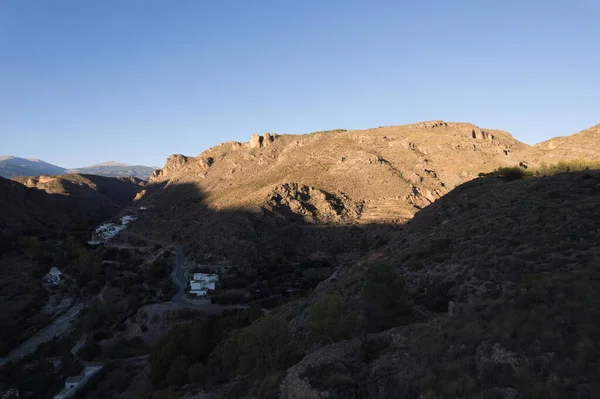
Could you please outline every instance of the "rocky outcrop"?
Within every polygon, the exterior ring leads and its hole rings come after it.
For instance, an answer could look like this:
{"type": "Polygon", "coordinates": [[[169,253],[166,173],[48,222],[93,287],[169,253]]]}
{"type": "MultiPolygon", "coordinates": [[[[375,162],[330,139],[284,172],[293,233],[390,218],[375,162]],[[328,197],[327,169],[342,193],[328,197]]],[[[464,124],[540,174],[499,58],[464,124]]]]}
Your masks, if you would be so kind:
{"type": "Polygon", "coordinates": [[[267,198],[266,202],[265,209],[278,215],[296,221],[302,221],[310,223],[325,223],[339,221],[351,217],[357,217],[356,207],[351,204],[346,198],[339,197],[319,189],[296,183],[285,183],[274,188],[267,198]]]}
{"type": "Polygon", "coordinates": [[[412,191],[407,197],[408,202],[412,205],[419,209],[421,209],[435,201],[439,195],[436,197],[430,190],[426,189],[422,189],[416,186],[412,186],[412,191]]]}
{"type": "Polygon", "coordinates": [[[263,138],[257,134],[253,134],[250,139],[250,148],[259,148],[262,146],[263,138]]]}
{"type": "Polygon", "coordinates": [[[257,134],[253,134],[250,139],[250,148],[257,148],[266,147],[270,145],[275,139],[278,136],[268,133],[264,133],[263,137],[257,134]]]}
{"type": "Polygon", "coordinates": [[[265,133],[263,136],[263,144],[265,147],[270,145],[274,140],[275,136],[270,134],[271,133],[265,133]]]}
{"type": "Polygon", "coordinates": [[[478,128],[474,128],[473,130],[472,128],[471,134],[473,139],[493,140],[495,139],[494,135],[487,131],[478,128]]]}
{"type": "Polygon", "coordinates": [[[166,162],[163,168],[155,170],[150,178],[150,182],[158,181],[159,180],[163,180],[167,178],[184,167],[188,162],[188,157],[181,154],[173,154],[167,158],[166,162]]]}
{"type": "Polygon", "coordinates": [[[430,121],[426,121],[414,124],[409,126],[414,129],[428,129],[445,126],[448,126],[448,124],[442,120],[434,120],[430,121]]]}

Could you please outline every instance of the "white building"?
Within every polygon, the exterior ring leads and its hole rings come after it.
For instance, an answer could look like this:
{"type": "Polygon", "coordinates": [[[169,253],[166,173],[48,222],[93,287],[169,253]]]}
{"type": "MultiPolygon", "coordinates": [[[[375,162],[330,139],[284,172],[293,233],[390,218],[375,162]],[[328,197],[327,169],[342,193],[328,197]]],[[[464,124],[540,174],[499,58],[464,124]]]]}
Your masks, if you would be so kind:
{"type": "Polygon", "coordinates": [[[195,273],[193,275],[193,280],[198,281],[212,282],[213,283],[217,281],[218,281],[218,276],[215,274],[195,273]]]}
{"type": "Polygon", "coordinates": [[[90,378],[96,373],[101,370],[103,366],[89,363],[91,364],[86,365],[84,370],[81,375],[67,378],[65,382],[65,388],[60,392],[54,396],[54,399],[64,399],[68,398],[72,396],[87,383],[90,378]]]}
{"type": "Polygon", "coordinates": [[[63,275],[57,267],[51,267],[50,271],[49,272],[45,277],[47,281],[53,284],[58,285],[62,279],[63,275]]]}
{"type": "Polygon", "coordinates": [[[194,273],[190,282],[190,295],[201,296],[207,296],[209,290],[215,290],[215,284],[219,277],[215,274],[194,273]]]}

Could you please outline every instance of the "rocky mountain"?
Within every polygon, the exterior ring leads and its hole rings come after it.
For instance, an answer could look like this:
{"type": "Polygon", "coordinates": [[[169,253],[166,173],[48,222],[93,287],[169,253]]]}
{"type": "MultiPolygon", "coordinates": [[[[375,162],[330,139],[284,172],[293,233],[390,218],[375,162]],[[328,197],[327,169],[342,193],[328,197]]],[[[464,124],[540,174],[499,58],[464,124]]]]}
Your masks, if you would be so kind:
{"type": "Polygon", "coordinates": [[[113,178],[90,175],[68,174],[48,176],[22,177],[11,180],[0,178],[0,236],[10,237],[15,234],[27,232],[35,233],[66,229],[76,225],[85,226],[96,223],[113,216],[130,203],[145,184],[142,180],[131,178],[113,178]]]}
{"type": "Polygon", "coordinates": [[[141,165],[130,165],[118,162],[109,162],[73,169],[67,169],[36,159],[27,159],[9,156],[0,157],[0,176],[7,178],[26,176],[51,175],[57,175],[69,173],[88,174],[111,177],[135,177],[147,181],[150,177],[155,168],[141,165]]]}
{"type": "MultiPolygon", "coordinates": [[[[155,171],[147,185],[131,179],[138,188],[122,196],[136,201],[121,212],[139,217],[110,242],[130,255],[153,248],[147,259],[134,261],[112,249],[139,283],[113,269],[101,301],[88,304],[84,320],[101,320],[92,327],[114,332],[113,345],[98,338],[103,356],[136,359],[121,371],[107,374],[86,396],[206,398],[389,398],[500,398],[595,397],[600,387],[598,338],[600,330],[594,321],[600,316],[598,289],[600,171],[592,170],[564,173],[568,168],[537,168],[550,160],[599,161],[597,153],[584,151],[596,145],[593,132],[559,139],[554,145],[528,146],[502,131],[479,128],[469,123],[431,122],[356,131],[335,130],[303,135],[253,135],[248,143],[227,142],[195,156],[171,155],[162,169],[155,171]],[[214,304],[252,304],[245,311],[226,310],[221,317],[206,317],[189,309],[196,306],[177,296],[165,303],[154,303],[146,289],[156,279],[148,272],[158,266],[166,288],[172,275],[156,256],[181,251],[171,245],[180,243],[185,254],[183,269],[218,272],[220,289],[213,296],[214,304]],[[114,349],[136,344],[138,352],[114,353],[114,349]],[[503,167],[532,173],[487,173],[503,167]],[[153,346],[147,359],[136,357],[149,352],[142,343],[153,346]],[[179,313],[192,319],[188,324],[179,319],[179,313]]],[[[106,183],[89,176],[55,177],[10,180],[4,192],[48,196],[81,198],[68,204],[70,210],[97,197],[89,189],[107,196],[106,183]]],[[[88,334],[93,340],[107,334],[98,330],[88,334]]]]}
{"type": "Polygon", "coordinates": [[[130,165],[118,162],[106,162],[100,164],[68,170],[67,173],[73,173],[88,174],[111,177],[133,177],[148,181],[153,172],[157,168],[140,165],[130,165]]]}
{"type": "Polygon", "coordinates": [[[0,176],[7,178],[22,176],[45,175],[62,174],[66,172],[66,169],[37,159],[27,159],[9,156],[2,156],[0,159],[0,176]]]}
{"type": "Polygon", "coordinates": [[[304,358],[287,371],[279,387],[279,395],[290,398],[347,397],[360,393],[355,397],[486,397],[503,398],[568,397],[576,392],[579,397],[594,398],[599,384],[597,340],[600,330],[595,322],[600,315],[600,305],[597,267],[600,254],[599,233],[600,171],[589,171],[513,181],[485,178],[465,183],[421,211],[401,230],[392,235],[388,244],[372,252],[351,266],[338,268],[336,279],[321,285],[307,298],[282,307],[275,313],[288,321],[299,343],[310,334],[307,327],[313,305],[327,294],[342,295],[348,310],[358,309],[366,272],[376,264],[389,263],[404,277],[405,297],[412,305],[412,315],[400,325],[371,336],[371,353],[366,357],[358,339],[345,340],[329,345],[304,347],[304,358]]]}
{"type": "Polygon", "coordinates": [[[554,163],[565,160],[588,159],[600,160],[600,124],[566,137],[556,137],[536,145],[535,148],[543,151],[539,160],[548,163],[554,163]]]}
{"type": "Polygon", "coordinates": [[[248,263],[277,258],[284,239],[295,244],[286,251],[294,253],[293,246],[304,246],[302,251],[314,244],[318,250],[339,245],[343,248],[355,246],[356,242],[341,236],[334,245],[329,239],[316,238],[312,244],[302,245],[320,234],[306,234],[307,229],[316,231],[324,226],[369,227],[379,229],[384,225],[405,223],[419,210],[434,202],[455,187],[476,177],[481,173],[508,166],[533,167],[549,159],[599,159],[596,152],[579,152],[570,158],[561,153],[562,149],[541,145],[533,147],[515,140],[508,132],[480,128],[472,124],[432,121],[415,124],[354,131],[338,130],[302,135],[253,135],[248,143],[229,142],[212,148],[196,156],[171,155],[163,168],[154,172],[145,191],[139,196],[140,204],[156,206],[161,211],[136,224],[146,234],[184,240],[197,255],[238,259],[248,263]]]}
{"type": "MultiPolygon", "coordinates": [[[[157,393],[182,398],[227,398],[238,394],[241,398],[594,398],[600,387],[598,339],[600,327],[594,322],[600,317],[598,262],[600,254],[600,170],[563,173],[512,180],[507,178],[478,177],[455,186],[441,197],[415,211],[414,216],[403,223],[360,223],[360,207],[353,207],[352,197],[332,194],[314,184],[278,183],[262,197],[240,198],[248,205],[216,209],[218,190],[202,193],[177,170],[198,167],[193,164],[204,158],[203,172],[216,165],[219,153],[205,153],[189,164],[191,158],[172,157],[141,200],[153,207],[154,216],[146,215],[138,221],[171,227],[168,220],[196,212],[179,225],[182,233],[175,238],[193,248],[193,242],[217,239],[227,250],[219,256],[234,260],[233,269],[243,265],[242,258],[235,258],[235,245],[258,260],[278,246],[287,249],[277,255],[277,262],[287,263],[293,255],[312,256],[312,268],[324,257],[334,264],[328,278],[322,278],[306,296],[296,297],[224,338],[206,358],[189,356],[186,345],[193,345],[197,336],[174,329],[171,338],[180,340],[177,345],[167,339],[158,343],[150,358],[152,369],[188,370],[176,387],[157,393]],[[284,353],[289,357],[269,362],[267,358],[284,353]],[[209,232],[192,230],[195,222],[209,232]],[[246,361],[263,371],[243,367],[246,361]],[[201,364],[201,377],[191,377],[201,364]]],[[[534,165],[548,152],[525,146],[523,164],[534,165]]],[[[292,263],[292,276],[279,280],[278,284],[303,278],[308,262],[292,263]]],[[[257,261],[251,267],[263,282],[275,269],[257,261]]],[[[214,264],[213,259],[203,259],[204,264],[214,264]]],[[[231,276],[223,272],[223,282],[231,276]]],[[[409,196],[405,201],[415,207],[409,196]]]]}

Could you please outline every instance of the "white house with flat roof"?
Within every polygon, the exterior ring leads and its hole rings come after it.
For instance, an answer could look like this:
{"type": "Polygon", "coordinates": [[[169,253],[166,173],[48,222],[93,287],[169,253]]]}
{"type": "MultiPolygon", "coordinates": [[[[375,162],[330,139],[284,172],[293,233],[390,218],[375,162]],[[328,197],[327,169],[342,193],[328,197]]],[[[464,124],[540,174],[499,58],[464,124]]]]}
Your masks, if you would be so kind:
{"type": "Polygon", "coordinates": [[[215,284],[218,280],[218,276],[216,274],[194,273],[190,281],[190,295],[201,296],[207,296],[209,290],[215,290],[215,284]]]}
{"type": "Polygon", "coordinates": [[[198,273],[194,273],[193,276],[193,280],[198,281],[212,282],[213,283],[217,281],[218,281],[218,276],[215,274],[198,273]]]}

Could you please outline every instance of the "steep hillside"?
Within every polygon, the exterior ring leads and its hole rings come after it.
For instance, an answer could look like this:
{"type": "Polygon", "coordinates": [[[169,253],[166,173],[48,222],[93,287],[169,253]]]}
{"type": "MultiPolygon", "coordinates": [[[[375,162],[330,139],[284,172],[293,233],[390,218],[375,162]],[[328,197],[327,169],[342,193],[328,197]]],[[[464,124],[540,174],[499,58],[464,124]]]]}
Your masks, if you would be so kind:
{"type": "Polygon", "coordinates": [[[302,338],[310,312],[310,304],[326,293],[342,293],[349,309],[355,308],[369,265],[382,262],[391,264],[406,278],[405,291],[414,308],[412,319],[406,326],[393,328],[371,337],[378,342],[378,354],[359,359],[360,342],[345,341],[315,350],[307,347],[305,359],[289,370],[280,391],[283,397],[315,397],[328,393],[337,397],[357,391],[364,397],[537,397],[595,397],[600,379],[596,365],[599,360],[598,341],[600,330],[595,322],[600,316],[598,261],[600,254],[600,212],[600,171],[592,171],[508,182],[500,179],[480,179],[464,184],[420,212],[391,243],[347,270],[340,269],[337,280],[315,292],[308,302],[292,304],[280,311],[302,338]]]}
{"type": "Polygon", "coordinates": [[[319,289],[306,301],[292,304],[278,311],[291,322],[298,338],[306,335],[311,305],[326,293],[340,293],[345,297],[347,309],[356,309],[367,269],[377,263],[392,264],[405,278],[406,297],[413,303],[412,322],[371,336],[377,344],[377,353],[361,358],[360,341],[345,341],[318,349],[306,347],[304,360],[288,370],[280,392],[284,398],[318,397],[328,394],[338,398],[360,391],[360,397],[483,397],[576,397],[593,398],[600,387],[598,339],[600,330],[595,322],[600,316],[598,261],[600,254],[600,214],[597,205],[600,201],[600,171],[591,171],[509,182],[499,179],[480,179],[464,184],[420,212],[388,245],[346,270],[340,268],[337,280],[319,289]]]}
{"type": "Polygon", "coordinates": [[[64,168],[54,165],[45,162],[37,159],[27,159],[9,156],[2,156],[0,159],[0,177],[11,178],[21,176],[64,174],[66,170],[64,168]]]}
{"type": "Polygon", "coordinates": [[[559,161],[584,159],[589,160],[600,160],[600,124],[590,128],[566,137],[557,137],[535,145],[535,148],[542,151],[539,155],[539,160],[550,164],[559,162],[559,161]]]}
{"type": "Polygon", "coordinates": [[[531,147],[517,141],[507,132],[481,129],[471,124],[433,121],[412,125],[385,127],[360,131],[337,130],[303,135],[254,135],[249,143],[229,142],[210,149],[195,157],[176,155],[170,156],[164,167],[153,174],[146,192],[140,196],[140,204],[154,205],[161,211],[136,224],[145,233],[168,238],[175,237],[194,244],[198,253],[224,256],[221,249],[226,246],[231,253],[244,248],[244,260],[257,260],[270,253],[269,242],[280,243],[280,235],[256,243],[254,237],[262,235],[258,231],[273,231],[273,225],[315,226],[403,223],[418,210],[434,201],[459,184],[498,167],[535,162],[529,158],[531,147]],[[226,235],[230,240],[244,240],[244,246],[226,245],[219,237],[226,235]],[[224,214],[236,212],[235,221],[223,221],[224,214]]]}
{"type": "Polygon", "coordinates": [[[8,179],[0,178],[0,235],[10,235],[14,232],[37,231],[41,231],[51,228],[59,228],[68,224],[70,220],[68,216],[57,208],[56,204],[45,192],[28,188],[22,184],[8,179]]]}
{"type": "Polygon", "coordinates": [[[132,178],[112,178],[88,175],[71,175],[24,177],[13,180],[1,179],[0,196],[2,203],[0,210],[0,223],[2,234],[6,236],[29,230],[40,232],[65,228],[75,225],[86,225],[100,221],[113,216],[130,203],[137,194],[143,187],[144,181],[132,178]]]}

